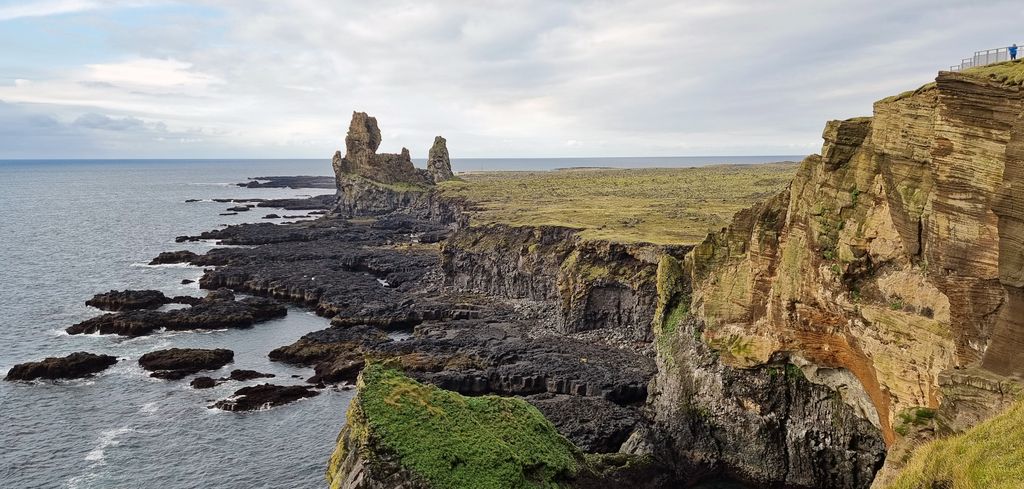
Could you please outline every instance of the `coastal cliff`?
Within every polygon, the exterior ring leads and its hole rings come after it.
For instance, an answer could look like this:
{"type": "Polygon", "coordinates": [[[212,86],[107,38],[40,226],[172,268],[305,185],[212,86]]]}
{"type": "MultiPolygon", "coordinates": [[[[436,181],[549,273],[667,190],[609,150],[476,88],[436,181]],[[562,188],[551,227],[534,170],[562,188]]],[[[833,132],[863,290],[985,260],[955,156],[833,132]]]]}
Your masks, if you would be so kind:
{"type": "MultiPolygon", "coordinates": [[[[470,294],[533,312],[525,335],[588,341],[654,358],[656,367],[637,418],[601,448],[620,451],[620,466],[639,470],[635,487],[662,487],[706,481],[736,481],[756,487],[829,488],[922,487],[969,479],[973,475],[949,474],[928,459],[948,458],[950,449],[970,453],[972,468],[995,463],[984,477],[1012,472],[1012,466],[991,458],[1000,428],[1018,420],[1024,315],[1024,211],[1019,194],[1024,185],[1024,101],[1020,89],[1022,63],[1010,63],[958,73],[940,73],[933,84],[876,102],[873,116],[826,123],[821,154],[806,157],[787,188],[736,214],[729,225],[695,243],[671,245],[586,238],[579,227],[471,222],[476,203],[465,199],[453,204],[430,187],[412,208],[444,207],[457,225],[439,249],[440,287],[448,293],[470,294]]],[[[385,453],[354,435],[372,423],[351,414],[327,477],[340,487],[448,487],[423,477],[423,470],[390,457],[386,470],[366,477],[366,458],[385,453]],[[396,485],[389,474],[404,474],[396,485]]],[[[536,479],[537,484],[586,487],[581,480],[612,487],[622,472],[594,470],[589,457],[569,449],[573,463],[556,479],[536,479]]],[[[472,386],[489,383],[446,368],[440,372],[409,373],[419,380],[468,395],[518,392],[472,386]]],[[[572,443],[585,443],[566,420],[584,404],[553,408],[533,396],[527,397],[572,443]]],[[[637,409],[636,395],[628,402],[601,393],[624,408],[637,409]]],[[[376,390],[372,377],[359,385],[360,393],[376,390]]],[[[586,390],[557,390],[558,395],[591,395],[586,390]]],[[[588,370],[558,370],[567,380],[588,370]]]]}
{"type": "MultiPolygon", "coordinates": [[[[890,448],[934,416],[939,434],[960,431],[1001,411],[1016,398],[1016,379],[1024,368],[1024,357],[1019,354],[1024,334],[1022,308],[1024,259],[1021,190],[1024,167],[1024,109],[1019,84],[994,74],[999,68],[940,74],[934,83],[875,103],[874,116],[827,123],[822,153],[805,158],[788,191],[737,215],[729,227],[711,235],[688,256],[679,281],[690,288],[666,300],[689,302],[691,314],[706,324],[699,334],[704,343],[718,348],[722,363],[753,371],[781,360],[795,364],[811,382],[832,388],[857,413],[880,430],[890,448]]],[[[685,379],[660,367],[655,391],[671,391],[685,379]]]]}

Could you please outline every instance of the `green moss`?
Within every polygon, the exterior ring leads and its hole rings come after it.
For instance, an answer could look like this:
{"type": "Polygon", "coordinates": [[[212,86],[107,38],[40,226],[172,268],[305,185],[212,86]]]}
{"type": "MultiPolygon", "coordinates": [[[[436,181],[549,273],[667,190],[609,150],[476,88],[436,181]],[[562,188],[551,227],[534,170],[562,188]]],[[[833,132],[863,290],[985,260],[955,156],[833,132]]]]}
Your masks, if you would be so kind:
{"type": "MultiPolygon", "coordinates": [[[[1018,402],[1004,413],[980,424],[960,435],[931,442],[916,449],[910,460],[895,481],[889,485],[889,489],[916,489],[938,487],[982,489],[1007,489],[1024,487],[1024,403],[1018,402]]],[[[914,413],[915,420],[920,415],[914,413]]]]}
{"type": "Polygon", "coordinates": [[[421,384],[396,371],[374,364],[363,370],[357,401],[367,424],[366,442],[371,451],[393,456],[403,468],[421,477],[435,488],[490,488],[557,487],[579,469],[580,453],[571,443],[559,434],[537,409],[520,399],[491,396],[465,397],[456,393],[421,384]]]}

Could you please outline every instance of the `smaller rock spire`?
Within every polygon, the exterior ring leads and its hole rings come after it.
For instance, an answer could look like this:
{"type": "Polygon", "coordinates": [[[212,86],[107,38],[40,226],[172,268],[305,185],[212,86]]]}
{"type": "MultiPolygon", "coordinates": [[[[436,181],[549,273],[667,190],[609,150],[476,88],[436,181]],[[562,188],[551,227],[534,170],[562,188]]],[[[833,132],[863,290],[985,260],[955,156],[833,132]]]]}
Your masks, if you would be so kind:
{"type": "Polygon", "coordinates": [[[451,168],[449,154],[446,144],[446,140],[441,136],[437,136],[428,154],[427,171],[430,178],[433,182],[437,183],[455,178],[451,168]]]}

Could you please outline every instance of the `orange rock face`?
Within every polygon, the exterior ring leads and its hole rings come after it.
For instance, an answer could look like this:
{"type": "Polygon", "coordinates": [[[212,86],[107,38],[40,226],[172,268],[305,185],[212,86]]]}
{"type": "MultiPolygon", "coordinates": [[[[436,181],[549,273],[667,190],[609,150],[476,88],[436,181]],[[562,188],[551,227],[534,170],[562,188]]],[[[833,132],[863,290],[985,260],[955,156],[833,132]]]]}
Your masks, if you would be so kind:
{"type": "Polygon", "coordinates": [[[788,192],[737,215],[731,226],[711,236],[687,258],[692,280],[692,310],[708,323],[703,338],[711,344],[726,338],[743,347],[721,352],[724,360],[736,366],[754,366],[783,355],[804,366],[809,378],[831,386],[882,430],[888,442],[895,440],[894,423],[899,412],[914,406],[939,407],[944,399],[939,375],[961,368],[977,367],[987,375],[1020,376],[1024,373],[1024,102],[1020,88],[970,74],[940,73],[935,84],[875,103],[874,117],[827,123],[822,154],[806,158],[788,192]]]}

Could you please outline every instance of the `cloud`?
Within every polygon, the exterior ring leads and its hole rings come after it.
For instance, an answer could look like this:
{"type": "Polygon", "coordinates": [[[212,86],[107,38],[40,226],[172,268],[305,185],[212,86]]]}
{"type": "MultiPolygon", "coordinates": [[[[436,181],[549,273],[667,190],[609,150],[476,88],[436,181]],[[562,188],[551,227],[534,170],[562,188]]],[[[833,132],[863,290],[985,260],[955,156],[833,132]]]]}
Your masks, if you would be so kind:
{"type": "Polygon", "coordinates": [[[18,5],[0,6],[0,21],[10,20],[28,17],[38,17],[70,13],[79,12],[94,9],[99,7],[98,2],[86,0],[38,0],[32,2],[18,5]]]}
{"type": "Polygon", "coordinates": [[[341,146],[351,110],[366,110],[379,118],[386,152],[409,146],[415,156],[423,157],[435,134],[445,135],[454,156],[603,156],[808,153],[820,147],[820,132],[825,120],[869,114],[872,101],[929,82],[937,71],[978,49],[1010,43],[1003,33],[1013,32],[1024,18],[1024,12],[1004,0],[981,6],[965,0],[864,1],[855,8],[830,2],[783,0],[777,2],[644,0],[560,2],[525,0],[519,2],[244,0],[214,0],[158,4],[102,2],[104,8],[48,19],[50,42],[76,43],[77,28],[100,25],[109,49],[70,67],[48,68],[45,59],[19,72],[17,83],[0,84],[0,100],[39,109],[94,137],[151,137],[156,122],[200,148],[242,155],[326,157],[341,146]],[[88,114],[103,114],[115,126],[141,120],[144,125],[118,131],[74,125],[88,114]]]}

